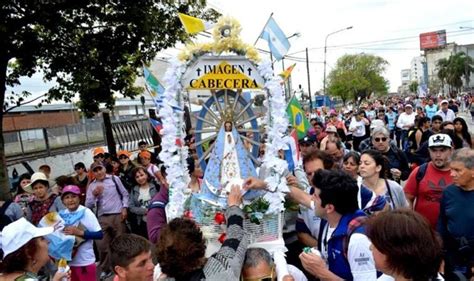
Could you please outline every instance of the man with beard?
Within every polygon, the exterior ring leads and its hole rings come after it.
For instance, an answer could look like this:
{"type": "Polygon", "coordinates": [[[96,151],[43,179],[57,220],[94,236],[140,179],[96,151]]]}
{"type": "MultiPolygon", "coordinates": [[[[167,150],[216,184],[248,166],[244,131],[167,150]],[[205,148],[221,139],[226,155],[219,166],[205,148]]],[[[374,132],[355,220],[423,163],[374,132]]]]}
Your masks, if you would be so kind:
{"type": "Polygon", "coordinates": [[[420,166],[414,169],[410,175],[407,181],[404,189],[406,197],[413,209],[428,219],[433,229],[437,228],[436,227],[439,211],[441,196],[444,189],[452,183],[451,171],[449,163],[453,151],[451,138],[446,134],[435,134],[430,137],[428,141],[429,151],[431,161],[420,166]]]}

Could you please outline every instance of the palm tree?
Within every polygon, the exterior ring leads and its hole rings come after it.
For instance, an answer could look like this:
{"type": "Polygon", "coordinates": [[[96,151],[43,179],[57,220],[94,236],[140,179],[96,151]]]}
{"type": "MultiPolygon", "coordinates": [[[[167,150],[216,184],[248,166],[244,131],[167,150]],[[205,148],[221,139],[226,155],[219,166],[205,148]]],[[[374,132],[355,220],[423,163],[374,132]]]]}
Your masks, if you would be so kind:
{"type": "Polygon", "coordinates": [[[474,62],[473,58],[467,55],[463,51],[450,56],[447,60],[446,58],[438,60],[437,64],[438,72],[438,77],[441,81],[443,87],[445,83],[450,87],[450,93],[452,88],[460,91],[463,85],[462,77],[466,81],[466,85],[469,85],[471,72],[474,72],[474,62]]]}
{"type": "Polygon", "coordinates": [[[444,85],[447,84],[448,69],[449,63],[448,59],[444,58],[437,61],[437,71],[438,69],[437,75],[441,83],[441,89],[444,89],[444,85]]]}

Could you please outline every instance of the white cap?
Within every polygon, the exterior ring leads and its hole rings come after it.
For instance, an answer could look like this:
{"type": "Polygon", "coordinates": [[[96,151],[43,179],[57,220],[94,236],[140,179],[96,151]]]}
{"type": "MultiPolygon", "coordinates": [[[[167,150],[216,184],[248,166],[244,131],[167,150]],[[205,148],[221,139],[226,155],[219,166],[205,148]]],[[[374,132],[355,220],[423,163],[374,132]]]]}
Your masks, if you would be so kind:
{"type": "Polygon", "coordinates": [[[449,135],[445,134],[436,134],[431,136],[430,135],[428,142],[428,147],[437,147],[441,146],[448,147],[452,148],[452,141],[449,135]]]}
{"type": "Polygon", "coordinates": [[[448,100],[444,99],[446,100],[442,100],[440,104],[447,103],[449,103],[448,100]]]}
{"type": "Polygon", "coordinates": [[[22,188],[26,191],[25,192],[32,194],[33,192],[33,188],[32,188],[35,182],[40,180],[42,181],[49,182],[49,181],[45,174],[41,172],[35,172],[31,177],[31,183],[22,188]]]}
{"type": "Polygon", "coordinates": [[[4,227],[0,235],[0,245],[3,251],[3,258],[19,249],[27,243],[34,238],[44,236],[49,234],[54,231],[54,227],[46,227],[40,228],[36,227],[24,218],[20,219],[11,223],[4,227]]]}

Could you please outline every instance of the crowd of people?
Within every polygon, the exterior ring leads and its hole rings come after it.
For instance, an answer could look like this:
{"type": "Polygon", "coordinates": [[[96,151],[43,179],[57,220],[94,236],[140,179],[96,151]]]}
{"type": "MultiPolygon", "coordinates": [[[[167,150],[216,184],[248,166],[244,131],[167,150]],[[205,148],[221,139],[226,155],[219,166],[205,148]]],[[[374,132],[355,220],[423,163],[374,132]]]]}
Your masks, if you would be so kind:
{"type": "MultiPolygon", "coordinates": [[[[468,280],[473,277],[474,261],[474,145],[467,123],[459,114],[463,109],[470,109],[474,120],[474,101],[459,107],[455,101],[435,98],[417,98],[397,99],[392,97],[385,101],[380,100],[338,110],[322,108],[307,113],[312,127],[298,143],[303,162],[286,176],[289,191],[285,199],[300,205],[294,228],[286,226],[286,238],[292,235],[296,239],[285,239],[288,253],[259,248],[249,248],[245,230],[241,188],[265,190],[268,184],[260,177],[246,178],[242,186],[233,186],[228,195],[225,217],[226,235],[219,250],[206,257],[206,240],[198,224],[186,215],[167,221],[166,209],[169,199],[166,169],[157,155],[148,149],[146,142],[140,142],[136,160],[130,151],[121,150],[112,156],[100,147],[93,149],[92,164],[87,168],[83,162],[74,164],[74,174],[51,179],[51,168],[44,164],[34,174],[21,174],[14,200],[3,202],[0,209],[2,234],[0,239],[3,253],[0,268],[0,280],[64,280],[83,281],[114,278],[119,281],[180,280],[444,280],[468,280]],[[57,212],[64,222],[63,234],[76,237],[68,272],[63,272],[49,260],[46,236],[53,232],[53,228],[39,227],[40,222],[49,212],[57,212]]],[[[189,187],[190,193],[200,191],[203,174],[195,153],[192,131],[185,139],[192,155],[187,162],[191,181],[189,187]]],[[[264,159],[266,149],[263,137],[258,160],[264,159]]]]}

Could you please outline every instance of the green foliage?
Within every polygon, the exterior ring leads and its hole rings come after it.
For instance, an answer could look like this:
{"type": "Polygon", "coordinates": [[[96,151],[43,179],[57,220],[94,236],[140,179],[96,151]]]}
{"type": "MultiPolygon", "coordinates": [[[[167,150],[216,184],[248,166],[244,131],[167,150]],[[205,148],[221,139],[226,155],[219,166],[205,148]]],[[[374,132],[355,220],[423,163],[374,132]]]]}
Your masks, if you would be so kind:
{"type": "Polygon", "coordinates": [[[259,225],[270,205],[270,204],[267,200],[262,197],[258,197],[258,198],[254,200],[249,204],[244,206],[243,210],[247,215],[251,222],[259,225]]]}
{"type": "Polygon", "coordinates": [[[409,86],[409,89],[411,93],[416,93],[418,89],[419,83],[416,81],[412,81],[409,86]]]}
{"type": "Polygon", "coordinates": [[[354,55],[344,55],[343,57],[339,58],[335,67],[330,73],[328,77],[328,91],[330,95],[341,98],[344,104],[349,100],[356,100],[360,97],[362,99],[367,97],[372,93],[379,95],[387,94],[388,90],[388,81],[382,76],[388,63],[387,61],[380,57],[368,54],[358,54],[354,55]]]}
{"type": "Polygon", "coordinates": [[[144,90],[133,86],[133,84],[142,64],[152,60],[158,51],[174,46],[178,42],[184,42],[188,38],[177,16],[177,11],[214,20],[218,14],[214,11],[203,13],[205,1],[171,1],[145,0],[125,1],[115,0],[105,1],[101,0],[75,1],[54,0],[52,1],[10,1],[2,5],[0,17],[4,17],[0,26],[0,36],[3,44],[0,53],[0,59],[14,62],[9,64],[9,73],[6,79],[6,85],[13,86],[19,83],[19,76],[30,76],[39,69],[42,69],[46,80],[56,80],[58,85],[48,91],[48,100],[64,100],[68,103],[74,95],[79,94],[81,101],[78,105],[88,116],[98,111],[100,102],[110,108],[114,105],[114,93],[119,93],[127,97],[134,97],[144,90]]]}
{"type": "Polygon", "coordinates": [[[467,84],[469,84],[469,79],[472,72],[474,72],[474,62],[473,58],[469,56],[462,52],[460,52],[450,56],[449,58],[445,58],[438,60],[437,65],[438,71],[437,75],[443,85],[446,84],[456,89],[460,90],[463,84],[462,77],[466,80],[467,84]]]}
{"type": "MultiPolygon", "coordinates": [[[[19,78],[25,76],[31,77],[35,72],[41,70],[46,81],[56,80],[57,85],[50,89],[45,97],[47,101],[63,99],[68,103],[78,93],[80,98],[78,105],[86,116],[90,116],[99,110],[99,104],[103,103],[110,108],[114,103],[114,94],[121,94],[127,97],[133,97],[142,91],[133,85],[136,77],[141,70],[141,65],[152,60],[160,50],[173,46],[178,42],[183,42],[189,38],[179,20],[176,12],[181,12],[211,20],[216,18],[218,14],[214,11],[203,12],[206,1],[112,0],[0,0],[0,99],[3,109],[0,113],[0,129],[3,128],[3,115],[6,108],[23,103],[28,93],[9,93],[8,104],[5,103],[6,86],[20,85],[19,78]]],[[[5,158],[2,134],[0,137],[0,199],[8,197],[8,184],[5,178],[5,158]]]]}

